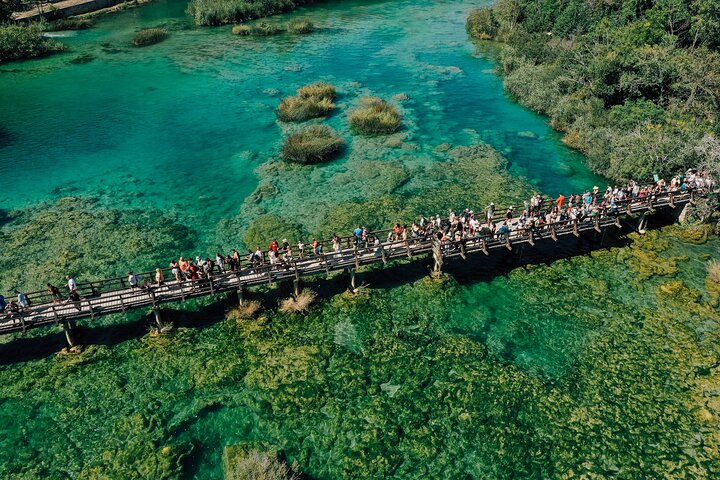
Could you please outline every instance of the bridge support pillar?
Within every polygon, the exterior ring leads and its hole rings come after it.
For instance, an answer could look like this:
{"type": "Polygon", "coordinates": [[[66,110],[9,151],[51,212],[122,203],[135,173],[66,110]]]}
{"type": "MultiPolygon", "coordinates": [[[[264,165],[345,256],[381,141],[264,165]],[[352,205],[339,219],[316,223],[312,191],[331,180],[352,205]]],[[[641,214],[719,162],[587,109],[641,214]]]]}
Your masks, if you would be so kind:
{"type": "Polygon", "coordinates": [[[647,225],[647,221],[646,214],[647,213],[643,212],[640,217],[638,221],[638,233],[643,234],[645,233],[645,229],[647,225]]]}
{"type": "Polygon", "coordinates": [[[352,268],[349,269],[350,275],[350,283],[352,291],[355,291],[357,287],[356,286],[356,269],[352,268]]]}
{"type": "Polygon", "coordinates": [[[63,329],[65,336],[67,344],[68,351],[76,345],[76,341],[73,330],[72,326],[68,320],[63,320],[62,323],[63,329]]]}
{"type": "Polygon", "coordinates": [[[300,292],[300,280],[299,278],[295,278],[294,280],[293,278],[293,293],[296,298],[299,296],[300,292]]]}
{"type": "Polygon", "coordinates": [[[438,241],[434,241],[432,249],[434,264],[432,275],[435,278],[439,278],[441,275],[441,269],[443,264],[442,247],[441,243],[438,241]]]}
{"type": "Polygon", "coordinates": [[[244,302],[243,287],[241,286],[240,285],[237,289],[238,302],[239,306],[243,306],[244,302]]]}
{"type": "Polygon", "coordinates": [[[159,307],[155,306],[152,309],[157,327],[160,332],[165,326],[162,320],[162,317],[161,312],[159,307]]]}

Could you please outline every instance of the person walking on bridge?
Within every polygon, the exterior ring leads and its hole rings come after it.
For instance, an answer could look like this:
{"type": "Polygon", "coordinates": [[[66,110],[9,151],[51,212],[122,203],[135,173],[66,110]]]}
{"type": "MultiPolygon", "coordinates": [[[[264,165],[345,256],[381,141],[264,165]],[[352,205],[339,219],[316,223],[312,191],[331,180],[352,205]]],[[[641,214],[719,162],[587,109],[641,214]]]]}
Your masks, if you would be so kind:
{"type": "Polygon", "coordinates": [[[138,288],[138,278],[136,274],[132,271],[128,271],[128,282],[133,290],[138,288]]]}
{"type": "Polygon", "coordinates": [[[51,297],[53,301],[54,305],[62,302],[62,296],[59,289],[55,286],[50,283],[46,283],[48,293],[51,297]]]}
{"type": "Polygon", "coordinates": [[[77,284],[74,278],[70,276],[66,276],[67,284],[68,288],[70,292],[78,290],[77,289],[77,284]]]}
{"type": "Polygon", "coordinates": [[[0,295],[0,313],[4,313],[6,306],[7,308],[7,303],[5,298],[1,293],[0,295]]]}
{"type": "Polygon", "coordinates": [[[160,268],[156,268],[155,275],[155,279],[157,287],[159,287],[163,285],[164,281],[164,276],[163,272],[160,268]]]}
{"type": "Polygon", "coordinates": [[[30,307],[30,303],[25,293],[17,290],[15,290],[15,294],[17,295],[17,300],[19,307],[20,305],[21,310],[25,310],[29,308],[30,307]]]}

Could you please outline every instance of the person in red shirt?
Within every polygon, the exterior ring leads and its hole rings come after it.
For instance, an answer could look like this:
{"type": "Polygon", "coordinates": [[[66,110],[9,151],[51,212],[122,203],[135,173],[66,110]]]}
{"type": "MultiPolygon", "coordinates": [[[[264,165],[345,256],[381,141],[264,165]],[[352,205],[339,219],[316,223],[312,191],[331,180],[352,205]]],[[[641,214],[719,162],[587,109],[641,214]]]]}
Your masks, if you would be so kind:
{"type": "Polygon", "coordinates": [[[562,194],[561,193],[557,199],[556,198],[556,203],[558,208],[562,208],[566,197],[562,194]]]}

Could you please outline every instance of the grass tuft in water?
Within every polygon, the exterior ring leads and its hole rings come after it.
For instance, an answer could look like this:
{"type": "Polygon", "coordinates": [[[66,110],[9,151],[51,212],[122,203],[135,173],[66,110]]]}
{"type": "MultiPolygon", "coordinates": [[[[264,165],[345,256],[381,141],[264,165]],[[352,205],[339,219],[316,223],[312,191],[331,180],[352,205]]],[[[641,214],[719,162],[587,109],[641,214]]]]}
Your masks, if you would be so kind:
{"type": "Polygon", "coordinates": [[[276,111],[278,119],[285,122],[299,122],[315,118],[327,116],[335,107],[334,101],[336,97],[336,90],[334,86],[323,82],[319,82],[298,88],[296,96],[288,97],[282,100],[276,111]]]}
{"type": "Polygon", "coordinates": [[[313,125],[290,135],[286,140],[281,152],[281,156],[286,161],[303,164],[307,164],[324,162],[330,160],[342,152],[345,147],[345,141],[339,136],[335,130],[325,125],[313,125]]]}
{"type": "Polygon", "coordinates": [[[252,319],[259,312],[261,308],[261,303],[255,300],[250,301],[246,301],[241,305],[236,306],[229,311],[227,315],[227,318],[234,321],[241,322],[252,319]]]}
{"type": "Polygon", "coordinates": [[[287,314],[307,312],[316,297],[316,293],[308,289],[304,289],[296,297],[292,297],[282,300],[279,307],[279,311],[287,314]]]}
{"type": "Polygon", "coordinates": [[[288,32],[295,34],[308,34],[313,32],[315,28],[313,22],[308,19],[304,18],[296,18],[287,23],[287,28],[288,32]]]}
{"type": "Polygon", "coordinates": [[[385,135],[393,133],[399,130],[402,124],[402,116],[398,111],[397,107],[377,97],[364,97],[361,101],[361,106],[352,111],[349,116],[349,121],[352,128],[356,133],[369,136],[378,135],[385,135]]]}
{"type": "Polygon", "coordinates": [[[166,29],[162,28],[152,28],[148,29],[144,29],[136,34],[133,40],[133,45],[137,47],[142,47],[151,45],[159,43],[163,41],[168,37],[168,33],[166,29]]]}

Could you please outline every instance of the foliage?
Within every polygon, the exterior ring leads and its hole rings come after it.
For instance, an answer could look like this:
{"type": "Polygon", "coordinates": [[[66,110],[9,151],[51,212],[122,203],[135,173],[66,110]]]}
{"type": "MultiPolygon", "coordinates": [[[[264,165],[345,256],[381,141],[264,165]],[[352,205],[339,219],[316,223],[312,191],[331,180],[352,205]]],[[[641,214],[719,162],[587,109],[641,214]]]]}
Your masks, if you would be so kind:
{"type": "Polygon", "coordinates": [[[243,36],[247,36],[252,34],[252,28],[248,25],[243,24],[239,25],[236,25],[232,27],[232,33],[235,35],[243,36]]]}
{"type": "Polygon", "coordinates": [[[314,24],[309,19],[303,18],[297,18],[288,22],[287,27],[288,32],[295,34],[308,34],[313,32],[315,28],[314,24]]]}
{"type": "Polygon", "coordinates": [[[76,197],[66,197],[52,204],[12,212],[12,221],[0,227],[0,242],[4,247],[0,252],[0,267],[4,273],[0,281],[0,291],[6,292],[18,287],[28,291],[43,290],[46,282],[62,284],[66,274],[74,275],[78,281],[88,281],[122,275],[129,269],[137,271],[148,271],[159,266],[156,260],[165,258],[169,261],[191,247],[194,237],[190,229],[179,223],[175,216],[157,211],[125,210],[112,209],[101,206],[92,199],[76,197]]]}
{"type": "Polygon", "coordinates": [[[57,31],[68,30],[81,30],[88,29],[92,27],[92,21],[86,18],[76,17],[68,17],[57,20],[51,24],[52,29],[57,31]]]}
{"type": "Polygon", "coordinates": [[[294,10],[298,7],[306,4],[313,3],[313,0],[191,0],[188,6],[188,12],[195,20],[198,25],[218,25],[242,22],[294,10]]]}
{"type": "Polygon", "coordinates": [[[468,18],[468,30],[472,36],[487,38],[484,32],[492,29],[492,19],[498,21],[497,38],[503,41],[501,58],[507,89],[526,105],[549,116],[554,127],[566,132],[566,144],[585,152],[591,168],[607,176],[618,179],[650,180],[655,173],[666,177],[696,165],[699,160],[696,151],[704,136],[717,136],[718,115],[720,102],[720,55],[716,38],[712,34],[720,23],[720,10],[713,1],[683,2],[679,0],[599,2],[572,0],[564,2],[536,2],[529,0],[501,0],[489,11],[473,11],[468,18]]]}
{"type": "Polygon", "coordinates": [[[256,247],[265,248],[271,241],[276,240],[279,242],[286,237],[292,244],[304,237],[302,229],[296,225],[275,214],[267,214],[259,217],[252,222],[248,228],[244,236],[244,242],[248,249],[255,249],[256,247]]]}
{"type": "Polygon", "coordinates": [[[137,33],[133,39],[133,45],[137,47],[141,47],[150,45],[158,43],[164,40],[168,37],[168,33],[166,29],[162,28],[150,28],[141,30],[137,33]]]}
{"type": "Polygon", "coordinates": [[[397,107],[377,97],[364,97],[361,101],[361,106],[357,108],[350,113],[348,118],[351,126],[354,131],[363,135],[385,135],[393,133],[399,130],[402,125],[402,116],[398,110],[397,107]]]}
{"type": "Polygon", "coordinates": [[[298,480],[300,477],[296,471],[295,466],[291,467],[278,459],[277,455],[271,452],[263,452],[256,450],[252,450],[241,456],[236,457],[225,472],[225,480],[298,480]]]}
{"type": "Polygon", "coordinates": [[[468,15],[466,26],[468,33],[472,36],[479,39],[486,40],[492,39],[496,37],[499,29],[499,23],[495,17],[494,10],[490,7],[482,7],[484,8],[473,9],[468,15]]]}
{"type": "Polygon", "coordinates": [[[10,21],[13,13],[18,11],[22,11],[24,7],[24,0],[0,0],[0,25],[4,24],[10,21]]]}
{"type": "Polygon", "coordinates": [[[261,21],[253,24],[251,28],[252,28],[251,33],[258,36],[270,36],[278,34],[283,32],[283,29],[281,25],[271,22],[261,21]]]}
{"type": "Polygon", "coordinates": [[[336,131],[325,125],[312,125],[288,136],[281,151],[282,158],[291,162],[305,164],[324,162],[330,160],[345,149],[345,142],[342,137],[338,135],[336,131]]]}
{"type": "Polygon", "coordinates": [[[255,300],[250,301],[246,301],[241,305],[236,306],[229,311],[227,315],[227,318],[238,322],[242,322],[253,318],[259,312],[261,308],[261,303],[255,300]]]}
{"type": "Polygon", "coordinates": [[[0,24],[0,63],[16,60],[40,57],[51,53],[63,50],[65,46],[59,42],[43,37],[44,28],[42,24],[36,23],[28,25],[15,25],[11,24],[5,25],[0,24]]]}
{"type": "Polygon", "coordinates": [[[276,111],[278,119],[285,122],[299,122],[314,118],[326,116],[335,108],[334,102],[336,95],[335,87],[329,84],[322,82],[308,85],[302,87],[297,90],[298,95],[289,97],[282,99],[276,111]]]}
{"type": "Polygon", "coordinates": [[[713,282],[720,285],[720,261],[713,261],[708,264],[708,278],[713,282]]]}
{"type": "Polygon", "coordinates": [[[304,289],[296,296],[282,300],[279,307],[279,311],[289,314],[292,313],[299,313],[306,312],[310,307],[316,297],[316,293],[308,289],[304,289]]]}

